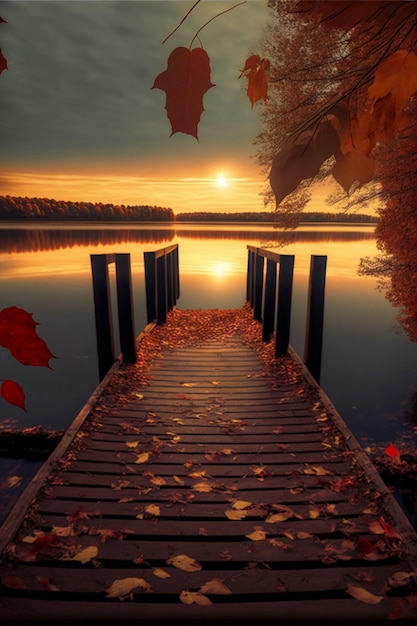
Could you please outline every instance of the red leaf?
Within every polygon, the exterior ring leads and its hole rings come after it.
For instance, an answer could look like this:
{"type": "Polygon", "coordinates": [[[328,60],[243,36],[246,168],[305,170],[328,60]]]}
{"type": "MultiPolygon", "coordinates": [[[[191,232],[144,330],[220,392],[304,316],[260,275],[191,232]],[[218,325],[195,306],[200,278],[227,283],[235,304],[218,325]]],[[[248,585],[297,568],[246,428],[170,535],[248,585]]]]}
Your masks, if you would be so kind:
{"type": "Polygon", "coordinates": [[[4,380],[0,388],[0,393],[4,400],[5,400],[11,404],[19,407],[26,411],[25,404],[25,395],[23,390],[18,383],[12,380],[4,380]]]}
{"type": "Polygon", "coordinates": [[[0,345],[5,348],[10,350],[11,354],[21,363],[25,365],[42,366],[50,367],[49,360],[56,357],[52,354],[44,340],[39,337],[36,332],[36,327],[38,323],[34,321],[33,316],[24,310],[15,306],[11,306],[0,311],[0,345]]]}
{"type": "Polygon", "coordinates": [[[156,77],[152,88],[157,88],[166,92],[166,108],[172,131],[171,136],[177,132],[181,132],[192,135],[198,140],[198,126],[203,109],[203,95],[214,85],[210,79],[210,60],[206,52],[201,48],[190,49],[183,47],[176,47],[169,56],[167,69],[156,77]]]}
{"type": "Polygon", "coordinates": [[[0,48],[0,74],[1,74],[3,70],[8,69],[7,62],[7,61],[2,52],[0,48]]]}
{"type": "Polygon", "coordinates": [[[239,77],[245,76],[248,80],[247,93],[252,106],[259,100],[263,99],[265,102],[268,98],[268,86],[267,73],[271,63],[266,59],[262,59],[257,55],[252,55],[245,61],[245,65],[239,77]]]}
{"type": "Polygon", "coordinates": [[[398,459],[401,453],[400,452],[393,444],[391,444],[385,449],[385,453],[389,456],[394,459],[398,459]]]}

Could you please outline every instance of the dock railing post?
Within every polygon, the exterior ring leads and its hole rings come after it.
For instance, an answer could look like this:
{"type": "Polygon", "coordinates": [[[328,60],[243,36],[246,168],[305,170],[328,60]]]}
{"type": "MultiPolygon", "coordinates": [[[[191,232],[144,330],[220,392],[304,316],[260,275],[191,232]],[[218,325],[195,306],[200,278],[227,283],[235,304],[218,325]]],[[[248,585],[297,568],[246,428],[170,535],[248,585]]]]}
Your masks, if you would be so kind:
{"type": "Polygon", "coordinates": [[[146,298],[147,320],[148,325],[156,319],[156,252],[144,252],[145,285],[146,298]]]}
{"type": "Polygon", "coordinates": [[[276,290],[277,270],[277,265],[276,261],[267,258],[266,276],[265,280],[264,303],[263,309],[264,313],[263,317],[262,336],[262,341],[268,341],[273,333],[274,329],[275,317],[276,290]]]}
{"type": "Polygon", "coordinates": [[[173,309],[180,294],[179,259],[178,244],[173,245],[156,251],[148,252],[144,252],[145,283],[146,295],[147,322],[150,323],[156,320],[157,324],[162,324],[166,322],[167,316],[167,312],[173,309]]]}
{"type": "Polygon", "coordinates": [[[137,359],[134,322],[133,303],[130,254],[116,254],[116,274],[117,294],[119,329],[120,344],[124,362],[135,363],[137,359]]]}
{"type": "Polygon", "coordinates": [[[166,322],[167,316],[167,287],[166,264],[166,255],[157,256],[156,265],[156,291],[157,295],[156,314],[157,323],[162,324],[166,322]]]}
{"type": "Polygon", "coordinates": [[[263,299],[264,277],[264,257],[258,254],[257,254],[255,258],[254,295],[254,302],[253,306],[254,314],[254,319],[260,322],[262,321],[262,307],[263,299]]]}
{"type": "Polygon", "coordinates": [[[292,299],[294,260],[294,255],[280,255],[279,268],[278,291],[277,307],[276,330],[275,357],[286,355],[288,350],[290,334],[292,299]]]}
{"type": "Polygon", "coordinates": [[[113,325],[109,283],[108,260],[110,256],[114,259],[114,255],[99,254],[90,256],[92,272],[95,320],[98,361],[99,373],[100,380],[103,378],[115,361],[114,346],[113,325]]]}
{"type": "Polygon", "coordinates": [[[325,289],[326,268],[327,260],[327,256],[312,255],[310,262],[310,270],[307,313],[304,358],[306,366],[318,383],[320,379],[322,351],[324,313],[325,289]]]}

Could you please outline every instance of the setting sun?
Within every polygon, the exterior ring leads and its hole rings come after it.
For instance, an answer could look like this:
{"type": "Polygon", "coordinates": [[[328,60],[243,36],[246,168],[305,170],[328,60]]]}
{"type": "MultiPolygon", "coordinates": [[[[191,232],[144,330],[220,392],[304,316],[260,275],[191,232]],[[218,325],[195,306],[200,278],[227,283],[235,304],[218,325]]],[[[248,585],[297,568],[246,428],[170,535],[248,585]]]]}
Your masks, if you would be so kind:
{"type": "Polygon", "coordinates": [[[224,188],[228,187],[229,183],[229,182],[226,176],[221,172],[216,175],[215,183],[218,188],[224,188]]]}

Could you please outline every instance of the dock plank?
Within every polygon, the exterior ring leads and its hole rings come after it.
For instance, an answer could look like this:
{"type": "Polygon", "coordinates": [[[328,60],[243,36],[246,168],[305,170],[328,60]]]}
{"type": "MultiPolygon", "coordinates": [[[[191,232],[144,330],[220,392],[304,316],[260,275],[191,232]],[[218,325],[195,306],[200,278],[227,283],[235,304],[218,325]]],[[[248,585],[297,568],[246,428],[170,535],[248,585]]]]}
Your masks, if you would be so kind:
{"type": "MultiPolygon", "coordinates": [[[[266,619],[362,619],[383,620],[400,615],[403,620],[415,620],[417,537],[390,493],[336,411],[293,353],[272,363],[268,348],[255,339],[255,326],[247,311],[237,311],[233,330],[213,328],[213,338],[173,341],[187,322],[187,312],[174,311],[163,328],[155,328],[140,341],[140,358],[159,341],[161,349],[140,376],[137,365],[116,367],[67,439],[36,481],[37,493],[31,503],[28,493],[14,512],[19,523],[8,522],[1,564],[0,614],[2,621],[53,619],[161,620],[266,619]],[[110,598],[109,591],[114,581],[136,579],[140,582],[110,598]],[[359,588],[359,599],[351,593],[359,588]]],[[[204,312],[201,323],[207,326],[211,312],[204,312]]]]}

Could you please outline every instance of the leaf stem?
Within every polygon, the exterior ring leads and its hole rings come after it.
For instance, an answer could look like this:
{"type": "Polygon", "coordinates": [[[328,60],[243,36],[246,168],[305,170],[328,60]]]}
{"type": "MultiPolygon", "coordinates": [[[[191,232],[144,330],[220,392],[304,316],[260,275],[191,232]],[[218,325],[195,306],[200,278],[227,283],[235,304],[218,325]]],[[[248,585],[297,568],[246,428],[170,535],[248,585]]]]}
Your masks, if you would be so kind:
{"type": "Polygon", "coordinates": [[[194,9],[201,1],[202,0],[196,0],[196,1],[193,6],[192,6],[173,31],[163,40],[161,45],[162,45],[177,31],[190,14],[194,9]]]}
{"type": "Polygon", "coordinates": [[[248,0],[244,0],[223,11],[214,16],[204,24],[199,29],[196,33],[191,41],[189,48],[191,49],[192,45],[194,41],[198,36],[202,29],[206,26],[216,18],[236,8],[241,5],[245,4],[248,0]]]}

